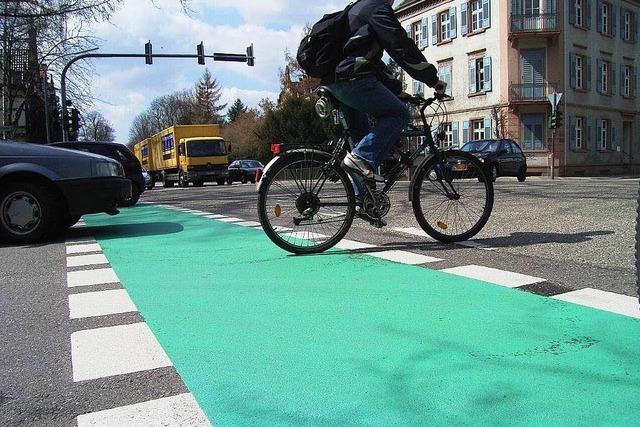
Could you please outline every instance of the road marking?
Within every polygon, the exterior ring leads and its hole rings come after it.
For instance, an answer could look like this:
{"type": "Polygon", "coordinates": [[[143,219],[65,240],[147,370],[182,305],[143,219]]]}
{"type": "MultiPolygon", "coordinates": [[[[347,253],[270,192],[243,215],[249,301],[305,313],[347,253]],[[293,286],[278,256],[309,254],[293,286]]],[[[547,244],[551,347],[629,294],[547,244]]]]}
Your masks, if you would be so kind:
{"type": "Polygon", "coordinates": [[[511,288],[514,288],[531,284],[545,282],[546,279],[539,278],[497,269],[474,265],[469,265],[441,270],[441,271],[464,277],[475,279],[511,288]]]}
{"type": "Polygon", "coordinates": [[[256,227],[261,226],[261,223],[254,221],[242,221],[244,222],[239,222],[234,224],[237,225],[247,227],[256,227]]]}
{"type": "Polygon", "coordinates": [[[635,318],[640,319],[640,308],[637,298],[590,288],[583,289],[554,296],[553,298],[559,300],[590,307],[635,318]]]}
{"type": "Polygon", "coordinates": [[[433,240],[425,231],[416,227],[409,227],[405,228],[393,228],[392,230],[400,233],[423,237],[433,240]]]}
{"type": "Polygon", "coordinates": [[[490,247],[478,242],[471,240],[467,241],[464,241],[455,243],[455,244],[466,247],[473,248],[481,250],[489,251],[493,251],[496,249],[491,247],[490,247]]]}
{"type": "Polygon", "coordinates": [[[417,265],[428,263],[431,263],[443,261],[442,259],[426,256],[405,251],[397,250],[389,250],[391,251],[375,252],[369,252],[366,254],[375,257],[402,264],[417,265]]]}
{"type": "Polygon", "coordinates": [[[292,229],[287,227],[275,226],[273,227],[272,227],[275,232],[280,233],[294,230],[292,229]]]}
{"type": "Polygon", "coordinates": [[[298,232],[294,232],[283,234],[284,235],[280,236],[285,238],[287,237],[295,239],[306,240],[321,240],[326,238],[330,236],[328,236],[316,233],[310,232],[304,232],[300,231],[298,232]]]}
{"type": "Polygon", "coordinates": [[[92,252],[97,252],[102,250],[99,244],[95,243],[91,244],[70,245],[66,247],[66,252],[69,256],[69,254],[78,254],[92,252]]]}
{"type": "Polygon", "coordinates": [[[65,243],[68,244],[86,244],[95,243],[97,242],[95,238],[88,236],[80,236],[76,237],[70,237],[65,239],[65,243]]]}
{"type": "Polygon", "coordinates": [[[74,319],[94,317],[132,312],[138,312],[137,308],[124,289],[76,294],[69,295],[70,318],[74,319]]]}
{"type": "Polygon", "coordinates": [[[115,272],[112,268],[105,268],[101,269],[86,270],[67,273],[67,281],[68,287],[74,287],[98,285],[104,284],[119,283],[120,281],[115,272]]]}
{"type": "Polygon", "coordinates": [[[191,393],[187,393],[179,395],[135,404],[78,416],[77,421],[78,427],[105,427],[126,426],[137,427],[158,426],[179,427],[177,426],[210,427],[211,424],[191,393]]]}
{"type": "Polygon", "coordinates": [[[73,378],[76,382],[172,366],[171,362],[151,331],[145,323],[136,323],[134,324],[74,332],[71,337],[73,378]]]}
{"type": "Polygon", "coordinates": [[[342,239],[339,243],[335,245],[336,248],[344,250],[352,250],[371,249],[377,246],[369,244],[350,240],[346,239],[342,239]]]}
{"type": "Polygon", "coordinates": [[[205,218],[215,219],[219,219],[226,218],[226,216],[217,214],[212,214],[214,215],[206,215],[205,218]]]}
{"type": "Polygon", "coordinates": [[[95,254],[91,255],[72,256],[67,258],[67,267],[79,267],[84,266],[105,264],[109,264],[107,258],[102,254],[95,254]]]}
{"type": "Polygon", "coordinates": [[[219,218],[218,221],[224,222],[226,223],[230,223],[243,222],[244,220],[239,218],[231,217],[227,217],[223,218],[219,218]]]}

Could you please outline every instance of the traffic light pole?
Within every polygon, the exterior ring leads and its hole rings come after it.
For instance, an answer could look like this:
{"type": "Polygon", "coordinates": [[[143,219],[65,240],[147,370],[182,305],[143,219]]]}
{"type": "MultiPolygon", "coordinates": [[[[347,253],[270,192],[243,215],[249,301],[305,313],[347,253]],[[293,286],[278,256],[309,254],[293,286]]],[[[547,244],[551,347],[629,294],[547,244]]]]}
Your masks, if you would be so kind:
{"type": "MultiPolygon", "coordinates": [[[[63,122],[62,130],[63,134],[63,141],[68,141],[68,132],[64,123],[65,119],[68,115],[66,89],[66,75],[70,67],[75,63],[83,59],[98,58],[145,58],[149,55],[143,54],[120,54],[98,53],[86,53],[73,58],[67,63],[63,69],[61,77],[61,98],[63,122]]],[[[205,58],[209,58],[215,61],[236,62],[241,62],[246,63],[250,66],[253,66],[255,59],[253,55],[253,44],[247,50],[247,54],[214,53],[213,55],[204,55],[205,58]]],[[[151,58],[195,59],[201,58],[196,54],[152,54],[151,58]]]]}
{"type": "Polygon", "coordinates": [[[553,181],[555,178],[555,156],[556,158],[555,152],[556,132],[556,128],[553,128],[552,131],[551,152],[551,157],[550,176],[553,181]]]}

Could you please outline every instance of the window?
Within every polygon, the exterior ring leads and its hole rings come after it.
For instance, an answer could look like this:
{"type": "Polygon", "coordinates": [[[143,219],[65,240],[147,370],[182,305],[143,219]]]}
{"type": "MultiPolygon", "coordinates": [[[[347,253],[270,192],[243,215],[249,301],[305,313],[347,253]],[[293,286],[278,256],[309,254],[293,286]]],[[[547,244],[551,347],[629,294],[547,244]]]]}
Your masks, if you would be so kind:
{"type": "Polygon", "coordinates": [[[610,14],[611,6],[609,3],[603,2],[601,4],[601,12],[600,16],[601,20],[600,27],[601,25],[601,32],[604,34],[610,34],[610,14]]]}
{"type": "Polygon", "coordinates": [[[492,90],[492,59],[488,56],[483,57],[473,57],[469,58],[469,94],[472,95],[478,94],[484,92],[488,92],[492,90]]]}
{"type": "Polygon", "coordinates": [[[632,67],[625,64],[623,74],[624,75],[624,79],[622,83],[623,84],[623,88],[622,92],[624,97],[631,97],[632,95],[631,85],[632,83],[632,67]]]}
{"type": "Polygon", "coordinates": [[[609,62],[605,61],[602,61],[601,66],[600,72],[601,74],[601,79],[600,92],[603,94],[609,94],[609,78],[610,66],[609,62]]]}
{"type": "Polygon", "coordinates": [[[610,127],[609,120],[605,119],[600,120],[599,148],[601,151],[605,151],[609,149],[610,133],[610,127]]]}
{"type": "Polygon", "coordinates": [[[575,126],[575,148],[580,151],[583,147],[584,133],[584,118],[582,117],[576,117],[575,126]]]}
{"type": "Polygon", "coordinates": [[[424,85],[422,82],[415,80],[413,80],[413,87],[412,85],[413,93],[411,94],[416,95],[424,95],[424,85]]]}
{"type": "Polygon", "coordinates": [[[471,3],[471,32],[477,31],[484,27],[482,25],[483,23],[483,9],[481,0],[472,0],[471,3]]]}
{"type": "Polygon", "coordinates": [[[584,26],[583,19],[583,0],[575,0],[575,24],[582,27],[584,26]]]}
{"type": "Polygon", "coordinates": [[[422,30],[420,21],[417,22],[412,24],[412,37],[414,41],[418,47],[420,45],[421,35],[422,30]]]}
{"type": "Polygon", "coordinates": [[[476,85],[474,93],[478,93],[483,91],[484,89],[484,58],[479,58],[475,60],[476,68],[475,75],[476,73],[476,85]]]}
{"type": "Polygon", "coordinates": [[[584,89],[584,57],[580,55],[576,55],[575,70],[575,79],[576,85],[574,86],[578,89],[584,89]]]}
{"type": "Polygon", "coordinates": [[[442,142],[442,147],[440,148],[448,148],[453,146],[454,144],[454,137],[452,123],[443,123],[442,126],[442,131],[444,132],[445,136],[443,141],[442,142]]]}
{"type": "Polygon", "coordinates": [[[632,39],[632,14],[629,10],[623,9],[624,16],[623,19],[624,26],[622,30],[622,38],[627,41],[631,41],[632,39]]]}
{"type": "Polygon", "coordinates": [[[485,127],[484,120],[473,120],[472,122],[471,120],[472,128],[472,141],[483,140],[485,139],[485,127]]]}
{"type": "Polygon", "coordinates": [[[440,28],[440,41],[447,41],[450,37],[451,23],[450,18],[449,11],[446,11],[439,14],[440,28]]]}
{"type": "Polygon", "coordinates": [[[447,88],[445,92],[447,95],[452,96],[452,62],[447,62],[449,63],[444,63],[439,65],[438,72],[439,77],[443,82],[447,83],[447,88]]]}

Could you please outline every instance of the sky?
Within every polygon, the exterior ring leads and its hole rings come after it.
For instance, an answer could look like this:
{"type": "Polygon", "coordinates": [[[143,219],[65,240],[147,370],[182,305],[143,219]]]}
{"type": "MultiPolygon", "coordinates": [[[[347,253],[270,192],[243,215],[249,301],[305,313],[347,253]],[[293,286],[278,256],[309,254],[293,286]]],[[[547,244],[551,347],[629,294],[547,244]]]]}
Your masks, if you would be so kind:
{"type": "MultiPolygon", "coordinates": [[[[262,98],[277,100],[279,89],[278,70],[283,66],[285,49],[295,52],[300,41],[303,27],[318,20],[323,14],[340,9],[346,4],[342,1],[308,2],[304,0],[192,0],[189,11],[183,11],[177,0],[124,0],[122,5],[109,22],[95,23],[92,28],[92,35],[100,39],[100,53],[144,53],[144,44],[151,40],[154,53],[196,53],[196,45],[203,41],[206,53],[244,53],[247,46],[253,43],[256,60],[255,68],[245,64],[218,62],[208,59],[206,66],[220,83],[223,91],[223,103],[231,103],[238,97],[247,105],[255,107],[262,98]]],[[[197,64],[196,59],[155,59],[153,65],[148,65],[141,59],[102,59],[93,61],[96,73],[91,89],[95,102],[94,109],[102,113],[115,127],[117,142],[127,143],[132,119],[144,110],[154,98],[179,90],[193,87],[206,68],[197,64]]]]}

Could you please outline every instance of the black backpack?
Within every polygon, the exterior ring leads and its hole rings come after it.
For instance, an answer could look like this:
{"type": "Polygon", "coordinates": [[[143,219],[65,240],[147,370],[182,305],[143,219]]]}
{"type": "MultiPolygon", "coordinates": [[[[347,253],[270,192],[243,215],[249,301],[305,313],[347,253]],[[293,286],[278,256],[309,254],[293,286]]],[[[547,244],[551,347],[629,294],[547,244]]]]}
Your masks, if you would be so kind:
{"type": "Polygon", "coordinates": [[[318,78],[322,78],[333,72],[338,64],[343,58],[343,50],[346,42],[350,35],[349,26],[348,13],[355,3],[351,3],[342,11],[326,15],[312,27],[311,33],[302,40],[297,53],[297,61],[306,74],[312,77],[318,78]]]}

